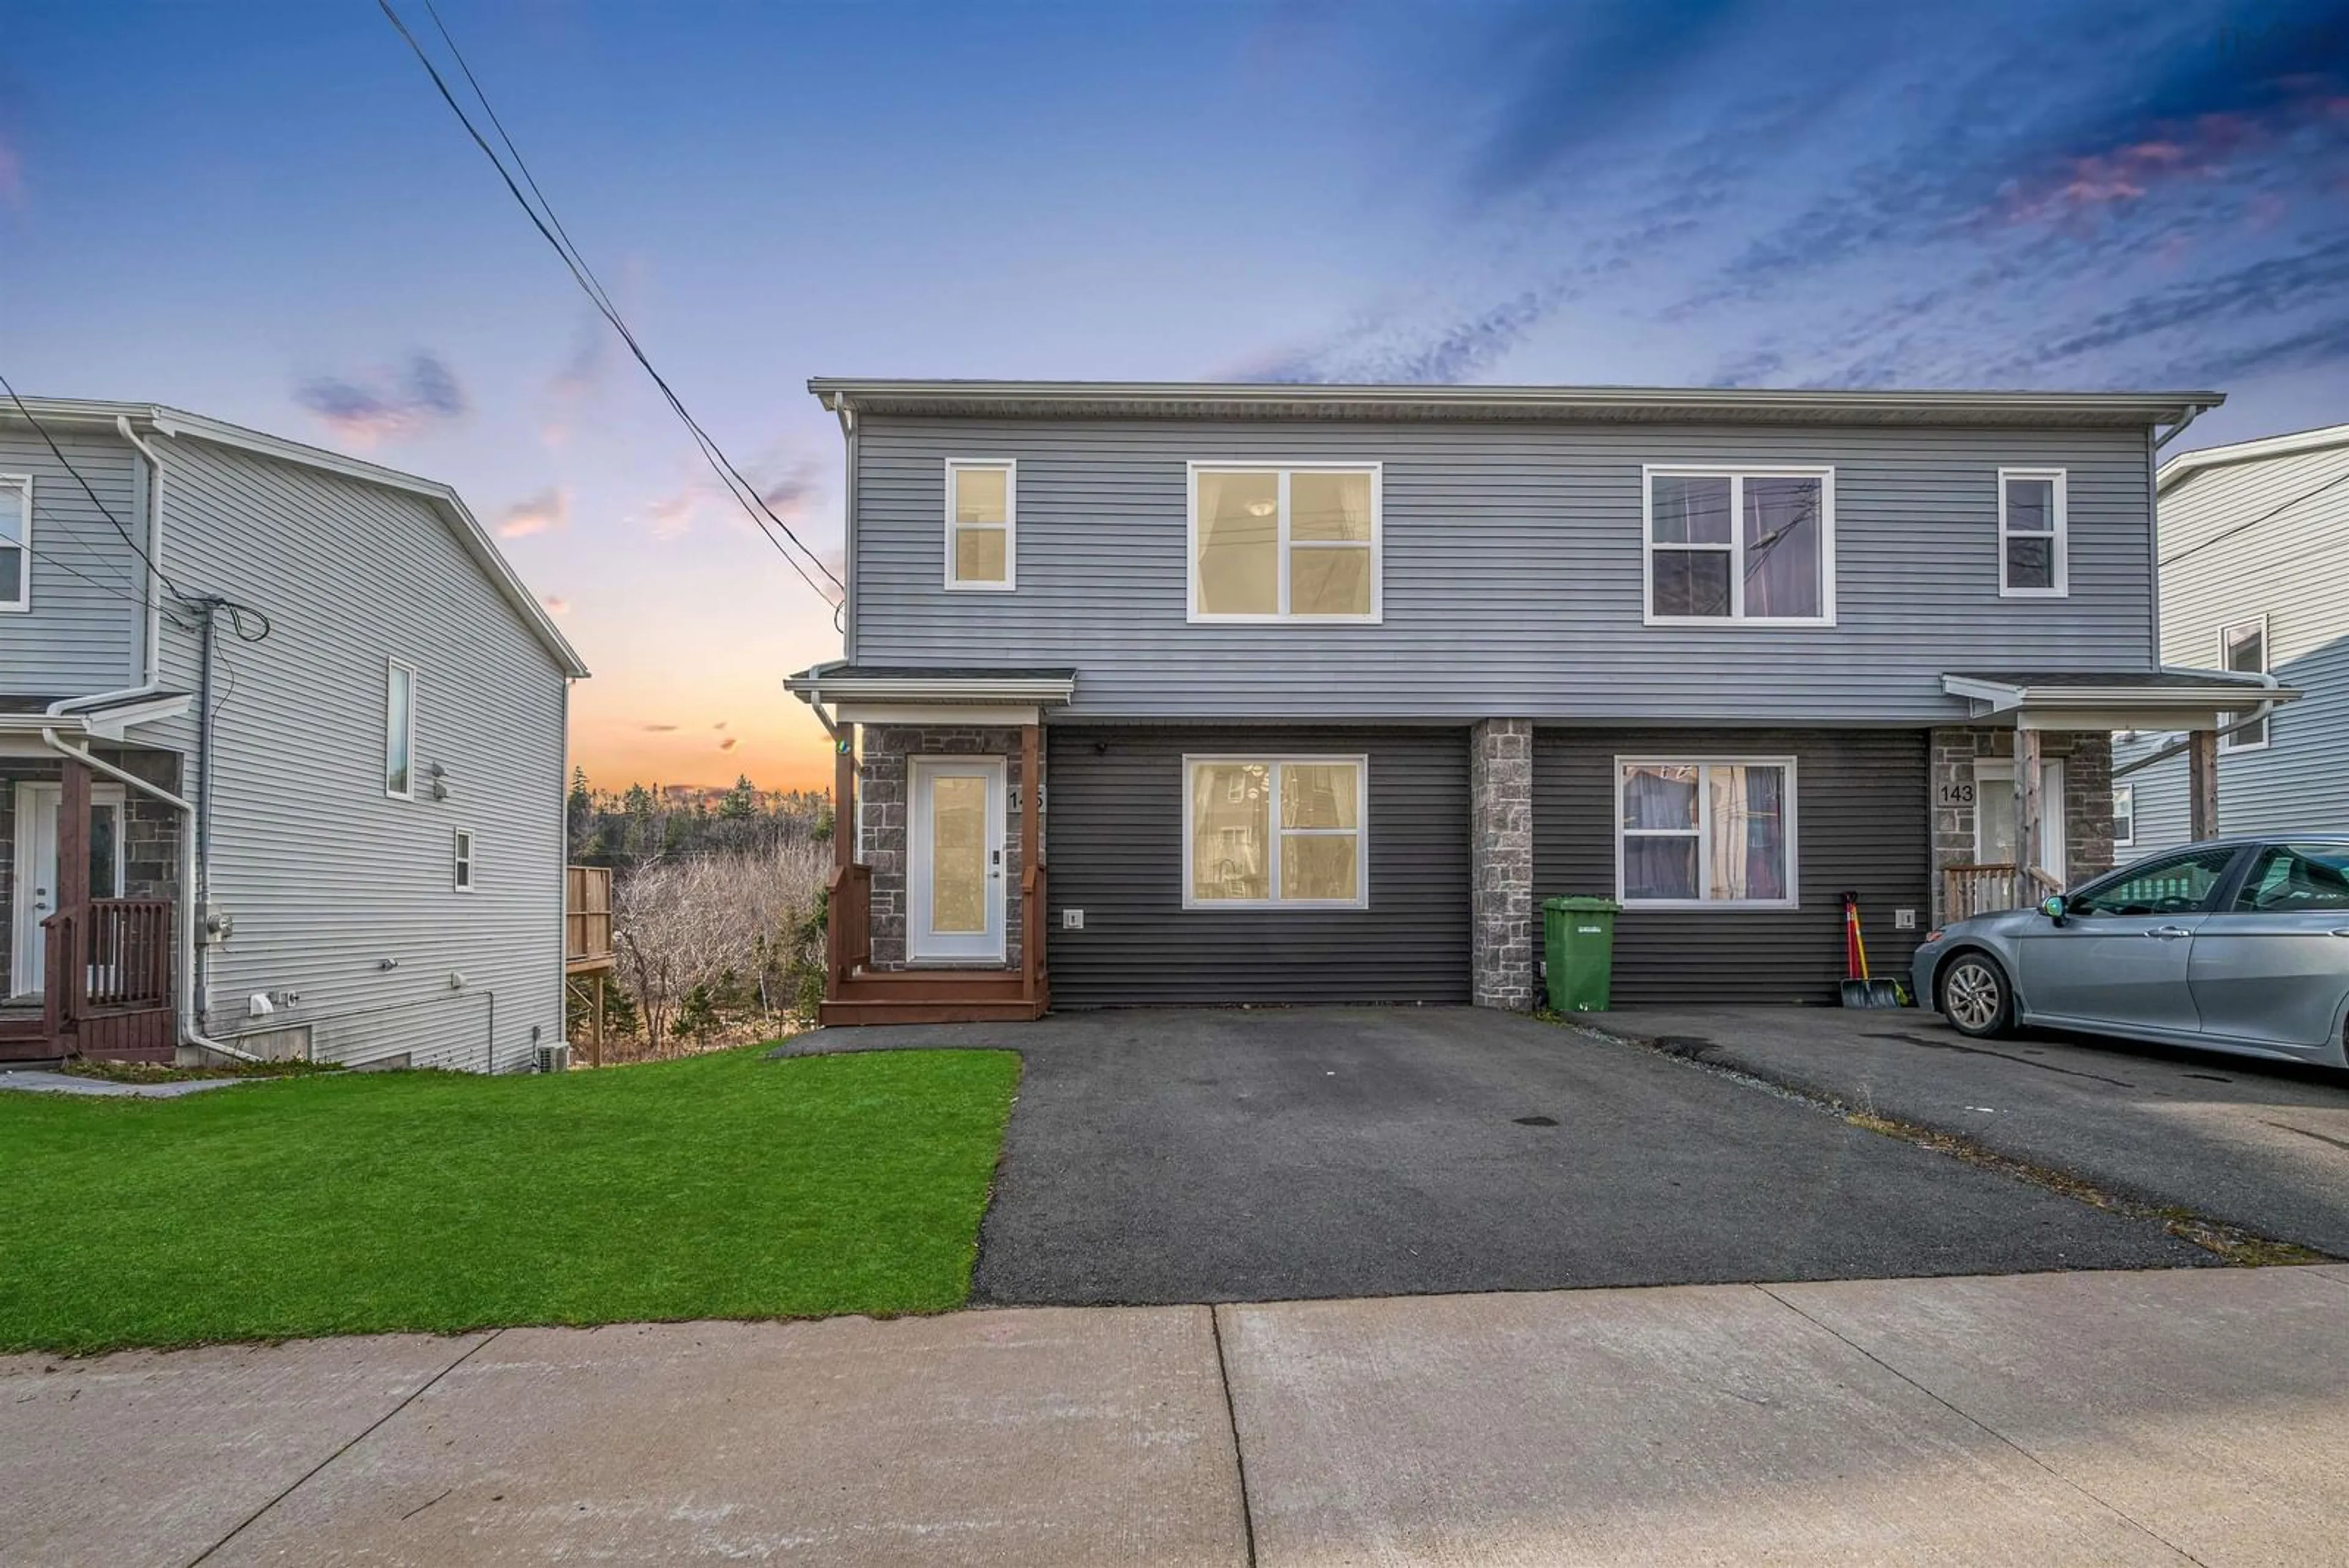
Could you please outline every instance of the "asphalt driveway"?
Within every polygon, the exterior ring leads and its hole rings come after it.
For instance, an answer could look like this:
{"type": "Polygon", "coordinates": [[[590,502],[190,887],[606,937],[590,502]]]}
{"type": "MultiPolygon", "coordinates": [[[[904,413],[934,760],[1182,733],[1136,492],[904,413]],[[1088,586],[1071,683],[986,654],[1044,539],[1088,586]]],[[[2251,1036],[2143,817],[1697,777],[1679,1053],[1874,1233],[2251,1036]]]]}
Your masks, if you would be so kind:
{"type": "Polygon", "coordinates": [[[1038,1023],[818,1031],[792,1043],[791,1051],[987,1045],[1020,1051],[1027,1065],[981,1242],[973,1299],[994,1303],[1158,1303],[1671,1283],[1791,1281],[2199,1264],[2212,1256],[2161,1229],[1859,1127],[1806,1104],[1635,1045],[1512,1015],[1468,1009],[1141,1010],[1060,1014],[1038,1023]]]}
{"type": "Polygon", "coordinates": [[[2349,1257],[2349,1073],[2220,1054],[2040,1033],[2007,1040],[1967,1041],[1932,1012],[1842,1012],[1831,1009],[1630,1010],[1600,1020],[1601,1028],[1653,1041],[1669,1050],[1892,1118],[1966,1136],[1988,1149],[2082,1178],[2119,1196],[2179,1208],[2340,1257],[2349,1257]]]}

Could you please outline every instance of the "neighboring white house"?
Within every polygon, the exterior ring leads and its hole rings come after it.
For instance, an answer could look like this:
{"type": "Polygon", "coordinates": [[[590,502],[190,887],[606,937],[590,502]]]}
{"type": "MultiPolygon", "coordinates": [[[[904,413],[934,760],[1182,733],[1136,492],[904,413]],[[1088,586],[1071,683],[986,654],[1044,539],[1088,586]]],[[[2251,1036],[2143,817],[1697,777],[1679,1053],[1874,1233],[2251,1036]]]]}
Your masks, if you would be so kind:
{"type": "Polygon", "coordinates": [[[208,1044],[236,1053],[348,1063],[515,1071],[564,1037],[564,804],[568,684],[587,670],[454,492],[443,484],[154,404],[36,400],[0,406],[0,1058],[83,1054],[160,1061],[208,1044]]]}
{"type": "MultiPolygon", "coordinates": [[[[2158,584],[2163,660],[2266,675],[2302,695],[2290,704],[2218,736],[2218,826],[2226,833],[2349,829],[2349,424],[2188,452],[2168,462],[2158,473],[2158,584]]],[[[2124,732],[2116,739],[2116,849],[2121,859],[2190,842],[2187,758],[2171,753],[2177,735],[2124,732]]]]}

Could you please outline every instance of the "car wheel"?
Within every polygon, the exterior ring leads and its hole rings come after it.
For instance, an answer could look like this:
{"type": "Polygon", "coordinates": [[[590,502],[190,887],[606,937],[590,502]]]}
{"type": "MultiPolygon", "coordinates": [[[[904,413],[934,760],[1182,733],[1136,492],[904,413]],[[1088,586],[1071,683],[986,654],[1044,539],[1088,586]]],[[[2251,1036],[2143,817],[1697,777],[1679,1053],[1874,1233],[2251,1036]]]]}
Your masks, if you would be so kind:
{"type": "Polygon", "coordinates": [[[1967,950],[1946,964],[1939,979],[1939,1011],[1961,1033],[1973,1038],[1995,1037],[2009,1032],[2014,1010],[2012,988],[2002,966],[1986,953],[1967,950]]]}

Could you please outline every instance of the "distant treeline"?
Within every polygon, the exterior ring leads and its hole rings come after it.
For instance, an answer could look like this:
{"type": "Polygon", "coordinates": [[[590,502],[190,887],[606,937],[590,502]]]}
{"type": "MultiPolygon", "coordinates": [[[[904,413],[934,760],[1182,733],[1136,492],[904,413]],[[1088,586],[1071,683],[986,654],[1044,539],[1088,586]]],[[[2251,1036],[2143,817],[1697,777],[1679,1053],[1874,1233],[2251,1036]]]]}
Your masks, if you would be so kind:
{"type": "Polygon", "coordinates": [[[833,827],[832,805],[828,792],[759,790],[743,775],[730,790],[633,784],[618,792],[594,789],[583,769],[574,768],[567,805],[570,862],[627,870],[655,861],[719,854],[779,851],[795,844],[829,841],[833,827]]]}

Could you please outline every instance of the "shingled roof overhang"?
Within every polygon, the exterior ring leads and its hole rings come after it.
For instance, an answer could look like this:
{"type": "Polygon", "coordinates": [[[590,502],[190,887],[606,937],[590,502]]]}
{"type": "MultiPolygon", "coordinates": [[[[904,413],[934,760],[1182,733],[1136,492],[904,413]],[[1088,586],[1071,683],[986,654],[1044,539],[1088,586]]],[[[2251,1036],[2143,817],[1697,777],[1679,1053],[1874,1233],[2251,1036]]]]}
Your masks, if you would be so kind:
{"type": "Polygon", "coordinates": [[[947,380],[817,378],[807,386],[827,409],[914,416],[1128,419],[1478,421],[2125,428],[2173,424],[2223,403],[2224,395],[2214,391],[2094,392],[1694,389],[1613,387],[947,380]]]}

